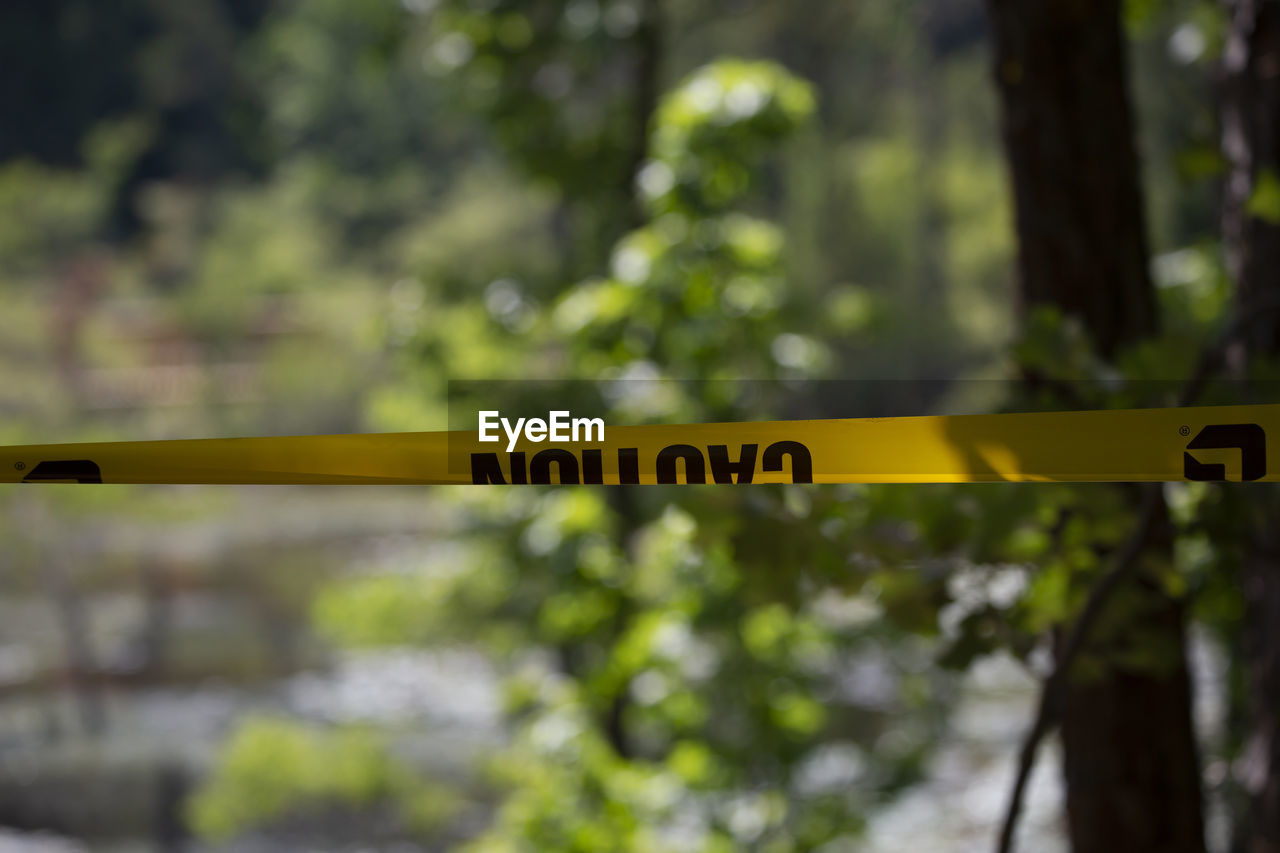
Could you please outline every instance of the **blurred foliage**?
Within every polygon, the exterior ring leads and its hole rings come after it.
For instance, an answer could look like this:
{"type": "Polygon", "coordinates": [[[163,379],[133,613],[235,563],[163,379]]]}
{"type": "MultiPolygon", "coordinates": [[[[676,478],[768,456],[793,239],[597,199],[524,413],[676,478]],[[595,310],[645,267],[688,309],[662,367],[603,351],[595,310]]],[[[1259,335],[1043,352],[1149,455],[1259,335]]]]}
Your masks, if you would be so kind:
{"type": "Polygon", "coordinates": [[[217,772],[209,781],[190,811],[192,824],[198,833],[213,839],[229,838],[244,827],[289,815],[291,811],[368,807],[389,799],[398,806],[402,818],[416,831],[428,830],[449,813],[451,805],[449,790],[429,788],[407,768],[390,757],[385,743],[375,732],[357,729],[318,732],[287,720],[265,718],[244,720],[226,746],[217,772]]]}
{"type": "MultiPolygon", "coordinates": [[[[71,1],[13,4],[0,13],[0,37],[30,79],[48,79],[62,108],[36,110],[22,86],[0,92],[0,273],[10,328],[0,346],[0,404],[6,441],[444,428],[449,379],[669,379],[658,399],[605,401],[608,423],[787,416],[781,392],[820,379],[936,379],[924,392],[904,381],[864,382],[848,397],[818,389],[802,400],[803,416],[890,415],[963,408],[1164,405],[1225,321],[1231,294],[1218,246],[1212,181],[1221,169],[1206,78],[1223,36],[1220,17],[1202,2],[1128,3],[1164,333],[1106,363],[1073,319],[1042,309],[1015,323],[1010,270],[1015,248],[979,4],[610,0],[298,0],[120,4],[117,16],[71,1]],[[1034,374],[1039,380],[1014,397],[1000,380],[1034,374]]],[[[334,649],[472,647],[500,669],[507,742],[492,747],[479,793],[454,778],[434,778],[390,729],[253,717],[238,721],[189,807],[194,828],[210,840],[340,816],[385,816],[406,837],[446,838],[469,850],[830,850],[854,847],[880,808],[927,775],[931,756],[947,742],[958,673],[989,654],[1041,666],[1050,632],[1070,618],[1134,522],[1130,502],[1113,486],[1008,485],[1003,487],[788,487],[647,489],[444,489],[417,496],[447,557],[399,567],[323,545],[290,561],[265,546],[205,571],[173,557],[184,583],[247,591],[271,623],[304,623],[334,649]]],[[[1173,564],[1146,568],[1214,630],[1229,631],[1242,607],[1234,573],[1238,500],[1219,488],[1182,484],[1167,490],[1176,532],[1173,564]]],[[[0,527],[8,552],[37,560],[52,517],[142,525],[138,538],[215,512],[211,495],[115,489],[17,497],[0,527]]],[[[83,557],[82,583],[109,589],[134,583],[133,565],[83,557]]],[[[253,518],[268,541],[295,499],[284,496],[253,518]]],[[[1273,219],[1280,191],[1271,175],[1252,198],[1254,215],[1273,219]]],[[[376,499],[363,493],[341,516],[377,515],[376,499]]],[[[1129,656],[1159,667],[1159,649],[1143,646],[1129,656]]],[[[1101,628],[1126,618],[1121,600],[1101,628]]],[[[307,520],[309,536],[336,522],[307,520]]]]}
{"type": "Polygon", "coordinates": [[[722,60],[694,73],[663,100],[654,117],[649,161],[637,177],[646,200],[654,216],[671,213],[702,217],[734,205],[750,188],[763,156],[810,118],[815,109],[813,88],[771,63],[722,60]]]}

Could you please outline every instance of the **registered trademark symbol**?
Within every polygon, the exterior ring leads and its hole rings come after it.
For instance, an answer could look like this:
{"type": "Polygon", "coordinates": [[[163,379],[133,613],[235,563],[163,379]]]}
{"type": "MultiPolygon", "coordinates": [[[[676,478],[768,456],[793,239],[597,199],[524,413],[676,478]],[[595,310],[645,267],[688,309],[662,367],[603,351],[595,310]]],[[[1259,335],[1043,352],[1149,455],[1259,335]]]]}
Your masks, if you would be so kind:
{"type": "Polygon", "coordinates": [[[1191,430],[1189,426],[1184,425],[1179,427],[1179,431],[1180,435],[1185,436],[1189,435],[1191,430]]]}
{"type": "Polygon", "coordinates": [[[26,466],[24,462],[18,461],[20,462],[16,462],[14,466],[16,470],[21,471],[25,470],[26,466]]]}

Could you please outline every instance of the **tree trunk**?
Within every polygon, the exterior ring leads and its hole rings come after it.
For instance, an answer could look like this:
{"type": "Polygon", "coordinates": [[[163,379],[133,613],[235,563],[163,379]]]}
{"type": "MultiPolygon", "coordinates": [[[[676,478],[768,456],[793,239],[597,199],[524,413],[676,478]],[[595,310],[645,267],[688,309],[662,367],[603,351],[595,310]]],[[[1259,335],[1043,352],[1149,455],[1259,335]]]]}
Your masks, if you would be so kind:
{"type": "Polygon", "coordinates": [[[1235,775],[1248,797],[1248,810],[1237,827],[1235,849],[1252,853],[1280,853],[1280,539],[1274,523],[1277,501],[1272,497],[1252,507],[1249,539],[1246,543],[1242,569],[1245,603],[1242,649],[1248,696],[1247,731],[1241,758],[1235,765],[1235,775]]]}
{"type": "MultiPolygon", "coordinates": [[[[1107,608],[1122,609],[1122,614],[1100,620],[1120,629],[1095,630],[1082,655],[1105,666],[1105,676],[1073,677],[1067,682],[1061,717],[1069,828],[1073,849],[1082,853],[1106,850],[1201,853],[1205,850],[1198,754],[1192,720],[1192,693],[1185,651],[1185,616],[1182,604],[1166,595],[1159,579],[1140,570],[1111,599],[1107,608]],[[1137,655],[1145,662],[1140,666],[1124,665],[1119,661],[1137,655]]],[[[1148,559],[1171,560],[1171,530],[1162,505],[1157,524],[1144,549],[1148,559]]]]}
{"type": "MultiPolygon", "coordinates": [[[[1080,321],[1103,356],[1113,357],[1126,345],[1157,331],[1157,306],[1150,278],[1133,120],[1126,89],[1127,60],[1118,0],[987,0],[994,47],[994,69],[1002,104],[1003,136],[1014,188],[1022,308],[1049,305],[1080,321]]],[[[1111,606],[1125,606],[1125,615],[1109,633],[1086,644],[1085,653],[1104,674],[1068,680],[1060,711],[1069,831],[1073,849],[1082,853],[1115,849],[1133,853],[1201,853],[1204,849],[1202,810],[1182,607],[1147,573],[1139,570],[1113,598],[1111,606]],[[1119,655],[1125,649],[1161,652],[1155,665],[1137,666],[1119,655]]],[[[1143,561],[1168,555],[1168,526],[1161,523],[1148,544],[1143,561]]]]}
{"type": "Polygon", "coordinates": [[[644,0],[639,4],[640,16],[632,41],[634,45],[633,98],[631,117],[630,149],[626,154],[620,196],[627,200],[626,225],[630,228],[640,227],[646,219],[646,212],[636,184],[640,172],[649,154],[649,138],[650,126],[659,101],[660,71],[663,55],[663,34],[662,8],[660,0],[644,0]]]}
{"type": "Polygon", "coordinates": [[[1231,24],[1223,58],[1222,146],[1228,169],[1224,190],[1223,233],[1228,270],[1236,283],[1237,303],[1241,316],[1254,319],[1240,337],[1250,353],[1257,355],[1280,355],[1280,313],[1275,310],[1280,291],[1280,223],[1251,215],[1248,204],[1263,172],[1280,181],[1280,0],[1225,0],[1231,24]]]}
{"type": "Polygon", "coordinates": [[[1119,346],[1156,331],[1157,309],[1147,270],[1148,258],[1131,113],[1127,96],[1125,46],[1119,22],[1119,0],[988,0],[995,52],[995,75],[1001,97],[1004,141],[1011,167],[1019,242],[1020,292],[1024,307],[1046,303],[1082,320],[1102,354],[1112,356],[1119,346]]]}
{"type": "MultiPolygon", "coordinates": [[[[1241,327],[1234,354],[1249,357],[1276,357],[1280,352],[1280,224],[1255,215],[1248,204],[1265,172],[1280,180],[1280,0],[1225,0],[1230,27],[1223,57],[1222,145],[1228,168],[1224,189],[1223,234],[1228,269],[1236,283],[1237,313],[1249,323],[1241,327]]],[[[1249,522],[1241,568],[1245,606],[1242,649],[1248,689],[1248,731],[1237,775],[1249,798],[1248,813],[1237,830],[1236,848],[1251,853],[1280,853],[1280,539],[1274,523],[1280,504],[1273,491],[1251,491],[1240,500],[1249,522]]]]}

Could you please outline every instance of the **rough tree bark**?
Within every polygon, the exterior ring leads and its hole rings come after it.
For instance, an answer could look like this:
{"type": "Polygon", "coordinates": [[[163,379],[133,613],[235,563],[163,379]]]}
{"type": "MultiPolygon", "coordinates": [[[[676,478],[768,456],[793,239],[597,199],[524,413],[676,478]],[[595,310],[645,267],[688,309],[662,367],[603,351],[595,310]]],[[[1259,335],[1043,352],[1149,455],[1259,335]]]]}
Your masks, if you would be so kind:
{"type": "MultiPolygon", "coordinates": [[[[1127,58],[1118,0],[987,0],[994,50],[994,70],[1001,101],[1004,142],[1012,176],[1019,243],[1019,288],[1023,309],[1044,303],[1078,319],[1106,358],[1158,329],[1157,306],[1150,278],[1133,118],[1127,93],[1127,58]]],[[[1182,608],[1145,572],[1139,571],[1114,598],[1127,609],[1121,627],[1085,647],[1086,654],[1105,663],[1105,676],[1069,680],[1058,713],[1063,745],[1069,834],[1075,851],[1122,850],[1131,853],[1201,853],[1204,848],[1199,769],[1193,728],[1182,608]],[[1125,648],[1162,649],[1160,667],[1124,665],[1114,652],[1125,648]]],[[[1168,552],[1168,526],[1156,523],[1145,550],[1148,558],[1168,552]]]]}
{"type": "Polygon", "coordinates": [[[1110,356],[1123,344],[1156,331],[1157,309],[1147,270],[1148,257],[1133,136],[1133,121],[1127,96],[1125,45],[1119,23],[1119,0],[1041,0],[1031,3],[1009,0],[988,0],[995,52],[995,74],[1002,101],[1003,130],[1015,196],[1023,306],[1051,304],[1084,321],[1101,353],[1110,356]]]}
{"type": "MultiPolygon", "coordinates": [[[[1222,147],[1228,166],[1223,195],[1223,235],[1228,269],[1236,283],[1236,313],[1243,321],[1230,359],[1239,365],[1251,358],[1280,356],[1280,236],[1280,224],[1252,214],[1248,203],[1265,172],[1280,178],[1280,0],[1223,0],[1230,26],[1223,56],[1222,147]]],[[[1280,535],[1274,523],[1280,504],[1274,490],[1254,491],[1239,497],[1250,521],[1241,567],[1245,606],[1242,649],[1248,688],[1248,733],[1237,775],[1249,797],[1249,811],[1237,829],[1235,849],[1252,853],[1280,853],[1280,535]]]]}

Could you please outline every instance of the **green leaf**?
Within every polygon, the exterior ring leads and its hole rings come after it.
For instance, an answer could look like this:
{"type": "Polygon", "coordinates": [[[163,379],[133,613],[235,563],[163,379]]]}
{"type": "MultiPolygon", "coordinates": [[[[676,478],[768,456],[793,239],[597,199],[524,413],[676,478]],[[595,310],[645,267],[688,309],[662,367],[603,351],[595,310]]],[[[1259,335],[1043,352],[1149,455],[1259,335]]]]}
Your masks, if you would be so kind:
{"type": "Polygon", "coordinates": [[[1262,169],[1255,180],[1255,185],[1247,204],[1247,212],[1251,215],[1272,224],[1280,225],[1280,178],[1273,169],[1262,169]]]}

